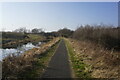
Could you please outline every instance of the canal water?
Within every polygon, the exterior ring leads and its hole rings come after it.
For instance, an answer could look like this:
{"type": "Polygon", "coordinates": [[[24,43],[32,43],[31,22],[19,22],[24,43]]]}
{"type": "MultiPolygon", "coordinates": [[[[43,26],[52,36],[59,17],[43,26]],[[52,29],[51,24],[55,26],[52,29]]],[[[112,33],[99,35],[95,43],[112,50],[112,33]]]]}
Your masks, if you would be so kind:
{"type": "Polygon", "coordinates": [[[16,48],[4,49],[0,48],[0,61],[9,55],[16,54],[14,55],[19,55],[30,49],[35,48],[39,48],[41,44],[41,42],[37,42],[39,43],[37,44],[28,43],[21,46],[19,46],[16,48]]]}

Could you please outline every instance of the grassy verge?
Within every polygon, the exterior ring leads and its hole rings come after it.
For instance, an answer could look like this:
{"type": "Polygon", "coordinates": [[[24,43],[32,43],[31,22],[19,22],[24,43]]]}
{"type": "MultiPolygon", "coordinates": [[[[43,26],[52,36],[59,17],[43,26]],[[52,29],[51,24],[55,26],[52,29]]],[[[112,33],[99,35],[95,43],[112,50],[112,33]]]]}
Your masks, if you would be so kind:
{"type": "Polygon", "coordinates": [[[16,56],[14,55],[6,57],[7,58],[3,59],[2,64],[3,68],[2,66],[3,71],[2,73],[3,75],[1,76],[5,79],[6,77],[6,79],[10,78],[11,79],[24,80],[28,80],[28,78],[40,78],[44,70],[44,68],[45,70],[49,62],[57,47],[59,42],[59,38],[56,38],[54,39],[53,40],[48,42],[45,44],[41,45],[41,47],[39,48],[34,48],[30,50],[25,52],[25,53],[22,54],[24,55],[16,56]]]}
{"type": "Polygon", "coordinates": [[[69,43],[72,44],[72,48],[74,48],[74,51],[77,53],[75,53],[77,58],[81,58],[82,57],[83,62],[88,65],[89,65],[88,70],[88,71],[91,75],[92,78],[118,78],[120,76],[119,73],[119,67],[120,63],[117,63],[120,61],[119,54],[120,52],[119,52],[112,50],[107,50],[105,49],[100,45],[90,42],[86,41],[76,40],[71,38],[70,40],[69,38],[69,43]]]}
{"type": "Polygon", "coordinates": [[[66,44],[69,54],[70,59],[72,64],[72,67],[74,71],[75,75],[75,77],[82,78],[90,78],[90,75],[88,71],[86,70],[90,67],[88,66],[84,63],[82,58],[76,54],[72,47],[70,43],[66,38],[65,40],[66,44]]]}
{"type": "Polygon", "coordinates": [[[33,64],[33,67],[31,71],[27,70],[29,71],[24,72],[24,75],[23,73],[19,75],[21,75],[21,77],[28,78],[39,78],[43,75],[42,74],[46,68],[52,56],[53,54],[54,56],[54,53],[58,45],[59,41],[55,44],[49,49],[43,53],[39,55],[35,55],[35,60],[33,64]],[[22,76],[22,74],[23,74],[23,75],[22,76]]]}

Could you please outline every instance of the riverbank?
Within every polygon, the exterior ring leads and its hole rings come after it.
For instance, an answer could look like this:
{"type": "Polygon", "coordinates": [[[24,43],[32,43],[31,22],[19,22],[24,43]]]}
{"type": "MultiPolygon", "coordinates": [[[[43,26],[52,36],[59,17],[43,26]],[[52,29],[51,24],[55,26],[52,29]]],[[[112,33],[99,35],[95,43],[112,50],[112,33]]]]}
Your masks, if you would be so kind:
{"type": "Polygon", "coordinates": [[[1,49],[0,47],[0,52],[1,52],[0,56],[0,60],[1,62],[3,58],[4,59],[6,57],[11,55],[11,57],[14,53],[14,55],[18,55],[18,56],[25,52],[26,51],[27,51],[33,48],[39,48],[40,46],[41,45],[46,43],[40,42],[36,43],[38,44],[34,44],[30,42],[21,46],[16,47],[18,48],[13,48],[7,49],[9,48],[5,49],[1,49]],[[2,57],[1,58],[1,56],[2,56],[2,57]]]}
{"type": "Polygon", "coordinates": [[[59,42],[59,38],[56,38],[50,41],[45,44],[41,45],[41,47],[39,48],[34,48],[32,49],[27,51],[20,56],[15,56],[14,54],[11,58],[11,56],[6,57],[3,61],[2,64],[3,64],[3,68],[2,66],[4,72],[1,73],[3,74],[2,77],[5,78],[10,78],[8,77],[16,79],[19,78],[23,78],[40,77],[40,75],[44,70],[45,66],[46,68],[47,63],[52,55],[55,49],[58,42],[59,42]],[[39,76],[37,75],[35,74],[39,74],[39,76]]]}
{"type": "Polygon", "coordinates": [[[18,33],[10,32],[6,32],[5,34],[5,32],[1,35],[3,35],[2,38],[2,44],[0,44],[0,45],[3,49],[10,48],[18,48],[16,47],[21,46],[30,42],[34,44],[35,44],[41,41],[45,41],[46,39],[44,36],[36,34],[28,34],[18,33]]]}

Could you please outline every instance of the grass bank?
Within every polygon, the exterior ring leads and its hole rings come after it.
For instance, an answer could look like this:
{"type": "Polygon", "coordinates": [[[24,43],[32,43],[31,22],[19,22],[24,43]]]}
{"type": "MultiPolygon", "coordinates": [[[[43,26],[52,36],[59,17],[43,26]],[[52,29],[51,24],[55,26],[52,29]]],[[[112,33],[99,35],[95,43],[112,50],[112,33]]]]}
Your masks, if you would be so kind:
{"type": "Polygon", "coordinates": [[[23,73],[21,75],[20,73],[21,77],[26,78],[41,78],[42,74],[47,67],[50,60],[52,56],[53,56],[56,49],[59,43],[59,40],[58,42],[51,46],[51,48],[50,48],[41,54],[39,55],[35,55],[35,59],[34,57],[35,60],[32,66],[33,66],[33,69],[30,71],[28,71],[24,72],[24,76],[23,73]]]}
{"type": "Polygon", "coordinates": [[[18,56],[14,56],[16,55],[6,57],[3,61],[2,63],[3,65],[3,70],[2,74],[3,74],[2,76],[5,80],[5,78],[9,79],[7,78],[13,79],[17,79],[17,80],[22,78],[22,80],[28,80],[30,78],[40,78],[44,70],[47,66],[49,61],[54,53],[55,49],[56,49],[59,42],[59,38],[55,39],[53,39],[53,40],[41,46],[40,48],[32,49],[24,53],[22,54],[24,55],[18,56]]]}
{"type": "Polygon", "coordinates": [[[82,57],[79,56],[81,55],[77,55],[72,47],[72,46],[67,38],[66,40],[65,38],[65,44],[66,42],[67,49],[69,53],[70,60],[72,64],[72,67],[74,71],[73,74],[74,72],[74,77],[77,78],[75,77],[80,78],[87,78],[87,79],[91,77],[89,71],[88,70],[89,66],[84,63],[82,57]]]}
{"type": "MultiPolygon", "coordinates": [[[[73,54],[74,52],[73,58],[74,60],[74,55],[77,60],[78,58],[78,62],[76,61],[74,62],[79,63],[79,61],[81,61],[90,66],[86,67],[86,70],[90,73],[92,78],[103,78],[108,79],[108,78],[110,79],[115,78],[119,78],[120,76],[119,71],[120,73],[120,68],[119,64],[120,66],[119,60],[120,62],[120,56],[119,58],[120,54],[119,54],[120,52],[119,51],[109,50],[104,49],[103,47],[94,43],[86,41],[81,41],[73,39],[68,39],[69,44],[71,44],[72,45],[70,51],[73,47],[74,51],[73,54]]],[[[72,54],[72,51],[71,52],[72,54]]]]}
{"type": "Polygon", "coordinates": [[[89,41],[93,43],[99,44],[100,45],[106,49],[109,50],[114,49],[116,51],[120,51],[120,36],[119,38],[120,34],[120,27],[116,27],[107,25],[84,25],[86,26],[81,26],[77,28],[73,34],[73,38],[81,41],[89,41]]]}

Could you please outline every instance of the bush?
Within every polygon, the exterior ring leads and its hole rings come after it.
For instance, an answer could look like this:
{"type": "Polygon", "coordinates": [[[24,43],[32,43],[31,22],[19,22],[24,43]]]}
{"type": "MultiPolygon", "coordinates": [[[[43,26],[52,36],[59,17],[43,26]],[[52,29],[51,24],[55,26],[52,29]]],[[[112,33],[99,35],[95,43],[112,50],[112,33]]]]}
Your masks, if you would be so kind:
{"type": "Polygon", "coordinates": [[[84,25],[86,26],[82,26],[75,30],[74,35],[73,33],[73,38],[80,40],[89,41],[95,42],[95,43],[103,45],[105,48],[110,49],[115,48],[113,49],[120,50],[120,36],[119,38],[120,34],[120,29],[118,26],[117,28],[112,26],[107,26],[103,25],[99,26],[98,25],[96,26],[84,25]]]}

